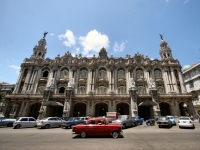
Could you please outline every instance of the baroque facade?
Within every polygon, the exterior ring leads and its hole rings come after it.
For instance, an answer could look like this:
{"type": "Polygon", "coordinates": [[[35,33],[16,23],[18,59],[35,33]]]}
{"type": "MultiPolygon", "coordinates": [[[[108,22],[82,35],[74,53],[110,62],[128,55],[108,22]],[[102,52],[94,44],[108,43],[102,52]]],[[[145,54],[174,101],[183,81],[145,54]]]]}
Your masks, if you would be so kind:
{"type": "Polygon", "coordinates": [[[73,57],[69,51],[63,56],[58,55],[55,59],[44,58],[47,51],[46,47],[46,40],[44,36],[33,49],[33,53],[31,57],[25,59],[21,66],[21,70],[14,90],[12,94],[6,96],[7,101],[4,115],[9,117],[11,110],[15,110],[14,117],[27,116],[32,116],[39,119],[50,116],[89,116],[93,117],[106,115],[106,112],[118,112],[122,114],[134,116],[139,115],[145,119],[152,118],[158,115],[172,115],[176,116],[187,115],[194,115],[195,113],[192,101],[192,96],[186,92],[182,76],[181,67],[178,60],[175,60],[172,56],[172,52],[165,41],[161,37],[160,48],[160,52],[161,60],[156,59],[152,60],[147,56],[136,53],[132,58],[129,54],[124,58],[108,57],[107,52],[105,48],[100,49],[99,56],[87,57],[82,57],[81,54],[73,57]]]}
{"type": "Polygon", "coordinates": [[[197,63],[189,67],[184,69],[182,75],[183,73],[183,78],[187,92],[191,94],[193,96],[192,100],[193,98],[193,104],[195,111],[195,113],[199,115],[200,117],[200,62],[197,63]]]}

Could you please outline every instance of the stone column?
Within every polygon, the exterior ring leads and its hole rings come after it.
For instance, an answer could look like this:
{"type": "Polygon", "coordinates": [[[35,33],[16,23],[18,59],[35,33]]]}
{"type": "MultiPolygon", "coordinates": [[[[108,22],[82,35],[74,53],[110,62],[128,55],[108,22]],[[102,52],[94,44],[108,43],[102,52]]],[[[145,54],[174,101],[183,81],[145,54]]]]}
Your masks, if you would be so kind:
{"type": "Polygon", "coordinates": [[[23,89],[22,88],[22,93],[25,93],[27,89],[27,87],[29,83],[32,71],[32,67],[29,67],[27,76],[26,77],[23,89]]]}
{"type": "Polygon", "coordinates": [[[162,76],[164,81],[164,85],[166,93],[170,92],[169,91],[168,89],[169,89],[168,85],[167,82],[168,84],[168,79],[166,78],[167,76],[165,71],[163,69],[162,72],[162,76]]]}
{"type": "Polygon", "coordinates": [[[187,93],[184,83],[182,74],[180,70],[178,70],[178,74],[181,88],[182,92],[183,93],[187,93]]]}
{"type": "Polygon", "coordinates": [[[26,102],[25,107],[23,111],[22,114],[23,117],[28,116],[29,107],[30,101],[31,100],[26,100],[25,104],[26,102]]]}
{"type": "Polygon", "coordinates": [[[192,115],[195,119],[196,117],[196,113],[194,107],[191,100],[190,102],[189,100],[189,106],[188,106],[190,117],[192,115]]]}
{"type": "Polygon", "coordinates": [[[172,85],[174,88],[174,92],[175,90],[178,94],[179,92],[177,86],[177,84],[174,72],[173,68],[171,68],[171,72],[172,80],[172,85]]]}
{"type": "Polygon", "coordinates": [[[136,95],[137,89],[135,88],[129,88],[129,92],[131,99],[130,105],[131,103],[130,107],[130,111],[132,112],[130,112],[131,116],[138,116],[138,110],[137,97],[137,93],[136,95]]]}

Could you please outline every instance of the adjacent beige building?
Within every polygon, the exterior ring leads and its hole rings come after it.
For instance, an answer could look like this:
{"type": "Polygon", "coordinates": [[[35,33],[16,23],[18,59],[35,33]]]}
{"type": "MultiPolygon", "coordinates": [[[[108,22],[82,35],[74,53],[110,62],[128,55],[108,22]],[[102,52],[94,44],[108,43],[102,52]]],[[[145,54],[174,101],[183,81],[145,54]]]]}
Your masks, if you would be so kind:
{"type": "Polygon", "coordinates": [[[195,109],[195,113],[199,115],[200,117],[200,62],[197,63],[191,66],[188,66],[186,69],[185,67],[183,71],[182,75],[183,73],[183,77],[185,85],[185,86],[187,90],[193,97],[192,96],[193,104],[195,109]]]}
{"type": "Polygon", "coordinates": [[[137,53],[132,56],[127,54],[125,58],[121,57],[117,58],[111,55],[109,58],[105,48],[100,49],[98,56],[88,57],[84,57],[80,55],[72,56],[69,51],[63,56],[58,55],[55,59],[45,58],[47,51],[45,47],[47,41],[43,37],[33,49],[33,55],[29,58],[25,58],[21,66],[21,70],[14,90],[12,94],[6,96],[7,101],[4,115],[9,117],[11,110],[15,110],[14,114],[16,118],[22,116],[32,116],[39,119],[44,117],[53,116],[103,116],[108,112],[118,111],[119,113],[133,116],[138,115],[146,119],[154,117],[158,115],[172,115],[176,116],[185,115],[195,115],[194,108],[192,102],[192,95],[187,93],[184,84],[180,65],[178,60],[173,58],[171,49],[168,46],[167,42],[162,39],[160,43],[160,52],[161,60],[156,59],[152,60],[147,56],[137,53]]]}

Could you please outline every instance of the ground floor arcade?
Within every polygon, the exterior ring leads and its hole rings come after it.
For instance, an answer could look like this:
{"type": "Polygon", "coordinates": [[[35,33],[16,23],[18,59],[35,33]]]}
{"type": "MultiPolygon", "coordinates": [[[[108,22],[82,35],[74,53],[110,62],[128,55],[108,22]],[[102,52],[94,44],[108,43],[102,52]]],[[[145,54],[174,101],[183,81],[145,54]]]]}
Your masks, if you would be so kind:
{"type": "MultiPolygon", "coordinates": [[[[106,116],[106,112],[118,112],[122,115],[129,115],[133,116],[136,114],[146,119],[153,118],[158,115],[162,115],[185,116],[185,115],[189,116],[191,115],[195,116],[194,107],[190,101],[182,100],[175,100],[177,101],[169,100],[164,100],[153,104],[146,103],[145,105],[137,104],[137,113],[132,113],[135,111],[131,104],[132,103],[130,99],[120,100],[104,100],[92,99],[88,100],[78,99],[72,99],[70,103],[63,100],[55,101],[57,100],[50,100],[50,102],[45,103],[40,100],[16,100],[18,101],[13,100],[9,100],[6,106],[4,116],[17,118],[23,116],[31,116],[38,119],[45,117],[55,116],[59,117],[64,116],[89,116],[91,117],[106,116]]],[[[144,103],[145,99],[137,101],[139,102],[143,101],[144,103]]]]}

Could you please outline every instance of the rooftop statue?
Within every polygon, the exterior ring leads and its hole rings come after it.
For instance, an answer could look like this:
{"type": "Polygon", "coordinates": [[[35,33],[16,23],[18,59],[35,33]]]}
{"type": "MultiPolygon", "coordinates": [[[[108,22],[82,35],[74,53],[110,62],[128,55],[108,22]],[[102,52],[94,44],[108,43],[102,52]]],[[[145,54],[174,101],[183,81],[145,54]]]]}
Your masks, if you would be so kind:
{"type": "Polygon", "coordinates": [[[44,32],[44,37],[43,38],[45,38],[45,36],[46,36],[48,32],[44,32]]]}
{"type": "Polygon", "coordinates": [[[161,39],[162,41],[163,39],[163,35],[165,34],[159,34],[161,39]]]}

